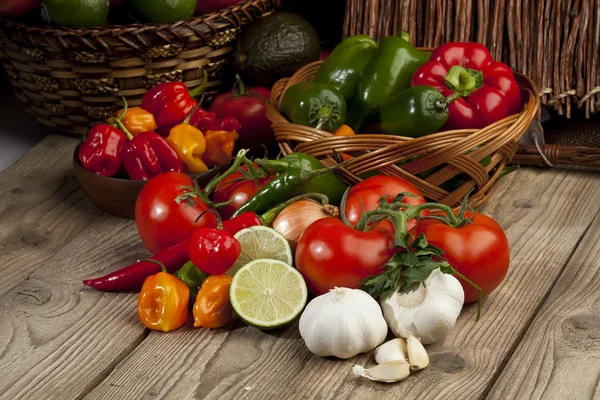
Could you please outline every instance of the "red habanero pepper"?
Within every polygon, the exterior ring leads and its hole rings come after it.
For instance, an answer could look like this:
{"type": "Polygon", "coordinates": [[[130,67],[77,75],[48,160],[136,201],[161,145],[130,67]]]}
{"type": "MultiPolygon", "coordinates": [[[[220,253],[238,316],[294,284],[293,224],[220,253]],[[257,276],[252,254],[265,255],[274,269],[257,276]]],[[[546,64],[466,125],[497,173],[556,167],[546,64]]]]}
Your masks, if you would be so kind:
{"type": "Polygon", "coordinates": [[[211,212],[217,216],[217,228],[200,228],[195,231],[190,239],[189,250],[189,255],[192,262],[201,271],[211,275],[225,274],[233,265],[241,253],[241,246],[237,239],[229,232],[223,229],[223,225],[220,217],[217,211],[210,209],[201,214],[198,218],[201,218],[204,213],[211,212]]]}
{"type": "Polygon", "coordinates": [[[203,132],[210,131],[218,131],[216,130],[231,132],[238,132],[242,127],[238,120],[232,117],[217,118],[216,114],[208,111],[202,108],[198,108],[192,115],[189,122],[190,124],[203,132]]]}
{"type": "Polygon", "coordinates": [[[172,127],[181,123],[192,111],[196,107],[198,103],[194,98],[205,90],[207,79],[207,74],[204,70],[204,79],[203,84],[189,92],[187,88],[182,82],[165,82],[158,85],[149,90],[143,97],[141,105],[142,109],[148,111],[154,115],[158,130],[163,136],[168,136],[172,127]]]}
{"type": "Polygon", "coordinates": [[[163,271],[159,263],[161,263],[165,266],[168,273],[174,273],[190,259],[188,251],[189,247],[190,239],[188,238],[148,258],[155,261],[142,260],[99,278],[94,279],[84,280],[82,284],[101,291],[115,292],[132,290],[141,288],[146,278],[157,273],[163,271]]]}
{"type": "Polygon", "coordinates": [[[134,180],[148,180],[153,177],[162,173],[169,172],[181,172],[183,169],[183,164],[178,154],[169,144],[164,138],[153,131],[149,131],[137,135],[123,146],[122,155],[123,162],[130,178],[134,180]]]}
{"type": "Polygon", "coordinates": [[[121,152],[127,140],[126,134],[117,128],[109,124],[100,124],[91,128],[85,140],[80,146],[78,152],[79,159],[86,170],[104,176],[111,177],[117,174],[120,170],[122,165],[121,156],[121,152]]]}
{"type": "Polygon", "coordinates": [[[488,49],[481,44],[470,42],[449,42],[438,47],[432,52],[430,60],[418,68],[413,76],[411,86],[425,85],[433,87],[446,97],[454,96],[459,97],[448,105],[449,116],[443,130],[460,129],[473,129],[482,128],[492,123],[521,111],[521,100],[519,87],[510,68],[504,63],[494,61],[488,49]]]}

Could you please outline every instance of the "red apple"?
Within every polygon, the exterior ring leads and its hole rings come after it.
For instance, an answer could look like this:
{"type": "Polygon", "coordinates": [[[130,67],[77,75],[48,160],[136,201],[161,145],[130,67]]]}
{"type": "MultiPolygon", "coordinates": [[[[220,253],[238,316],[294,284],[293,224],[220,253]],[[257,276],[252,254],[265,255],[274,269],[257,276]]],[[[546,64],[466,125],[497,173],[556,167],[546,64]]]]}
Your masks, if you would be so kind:
{"type": "Polygon", "coordinates": [[[226,8],[237,3],[241,2],[243,0],[198,0],[196,8],[195,15],[199,15],[209,13],[226,8]]]}
{"type": "Polygon", "coordinates": [[[40,9],[41,4],[41,0],[2,0],[0,3],[0,16],[5,17],[12,18],[16,18],[21,17],[27,14],[40,9]]]}

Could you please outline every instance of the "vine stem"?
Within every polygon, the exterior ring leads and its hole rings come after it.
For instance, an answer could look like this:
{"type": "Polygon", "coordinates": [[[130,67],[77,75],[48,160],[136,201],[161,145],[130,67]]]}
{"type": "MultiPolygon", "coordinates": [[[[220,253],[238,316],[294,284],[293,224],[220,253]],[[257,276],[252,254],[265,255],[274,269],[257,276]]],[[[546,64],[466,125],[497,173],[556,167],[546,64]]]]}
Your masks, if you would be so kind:
{"type": "Polygon", "coordinates": [[[479,286],[459,272],[456,269],[452,268],[453,274],[464,280],[466,282],[472,287],[478,291],[478,304],[476,316],[476,320],[477,322],[480,318],[482,309],[482,305],[483,297],[482,290],[479,286]]]}

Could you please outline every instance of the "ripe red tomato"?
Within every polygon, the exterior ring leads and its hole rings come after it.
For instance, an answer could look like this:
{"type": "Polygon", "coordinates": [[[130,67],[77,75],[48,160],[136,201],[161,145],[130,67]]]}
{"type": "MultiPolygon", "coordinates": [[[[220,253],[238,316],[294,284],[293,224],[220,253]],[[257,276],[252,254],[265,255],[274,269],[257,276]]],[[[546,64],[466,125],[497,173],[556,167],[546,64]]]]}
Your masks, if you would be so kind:
{"type": "Polygon", "coordinates": [[[242,126],[238,133],[239,137],[236,142],[236,147],[250,149],[251,152],[260,153],[264,152],[264,145],[268,148],[272,147],[275,143],[275,138],[271,127],[272,123],[265,115],[266,110],[265,103],[270,98],[270,93],[269,89],[258,87],[243,89],[235,93],[231,91],[220,95],[215,98],[210,107],[209,111],[214,112],[218,118],[231,117],[235,118],[242,126]]]}
{"type": "MultiPolygon", "coordinates": [[[[424,204],[426,201],[420,191],[410,183],[403,179],[393,176],[378,175],[370,177],[360,182],[351,188],[348,194],[345,209],[346,216],[352,225],[356,225],[362,215],[362,206],[366,212],[372,210],[377,207],[382,196],[387,195],[388,204],[400,193],[407,192],[420,196],[416,198],[405,196],[402,201],[407,204],[414,205],[424,204]]],[[[382,220],[376,227],[388,230],[393,233],[395,232],[392,223],[388,220],[382,220]]],[[[408,221],[407,231],[413,228],[416,222],[414,219],[408,221]]],[[[429,210],[423,210],[420,215],[429,215],[429,210]]]]}
{"type": "Polygon", "coordinates": [[[217,226],[216,216],[212,213],[206,213],[198,222],[193,223],[200,214],[209,208],[206,204],[196,197],[194,206],[186,199],[179,204],[174,200],[186,190],[180,186],[193,186],[192,178],[182,173],[176,172],[169,172],[158,175],[147,182],[143,187],[137,199],[135,209],[135,219],[139,235],[146,247],[153,255],[191,236],[196,229],[202,227],[212,228],[217,226]]]}
{"type": "Polygon", "coordinates": [[[317,220],[309,225],[302,235],[297,245],[295,259],[296,267],[303,276],[310,292],[315,295],[323,294],[336,287],[358,288],[361,280],[369,276],[377,275],[383,272],[381,268],[394,254],[394,236],[388,231],[383,229],[375,228],[365,232],[358,231],[346,225],[340,219],[327,217],[317,220]]]}
{"type": "MultiPolygon", "coordinates": [[[[261,188],[270,181],[274,177],[269,177],[259,178],[256,182],[252,180],[236,180],[243,177],[240,172],[235,172],[227,177],[221,182],[217,186],[213,194],[212,200],[216,203],[223,203],[233,199],[233,202],[226,206],[220,208],[219,212],[223,219],[230,219],[235,212],[253,196],[261,188]]],[[[246,166],[241,167],[246,170],[248,170],[246,166]]]]}
{"type": "MultiPolygon", "coordinates": [[[[453,268],[482,288],[483,296],[488,295],[496,289],[507,275],[510,259],[509,245],[505,234],[501,227],[491,218],[483,214],[475,213],[473,222],[457,228],[447,225],[440,221],[431,219],[426,219],[419,221],[411,232],[414,237],[424,234],[428,242],[442,249],[445,253],[445,257],[453,268]]],[[[478,301],[478,294],[476,290],[457,276],[462,285],[465,293],[465,304],[478,301]]],[[[467,212],[466,217],[471,217],[472,213],[467,212]]]]}

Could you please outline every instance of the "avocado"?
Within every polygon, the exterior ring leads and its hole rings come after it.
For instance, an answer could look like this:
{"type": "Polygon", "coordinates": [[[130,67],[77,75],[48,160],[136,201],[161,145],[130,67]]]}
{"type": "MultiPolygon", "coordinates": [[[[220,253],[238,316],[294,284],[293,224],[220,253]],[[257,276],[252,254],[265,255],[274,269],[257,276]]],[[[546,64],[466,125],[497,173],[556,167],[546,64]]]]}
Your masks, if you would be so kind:
{"type": "Polygon", "coordinates": [[[245,83],[254,86],[261,86],[270,87],[278,80],[292,75],[303,66],[320,58],[320,40],[315,30],[307,21],[297,14],[285,12],[275,12],[256,21],[238,38],[233,53],[234,66],[240,74],[245,83]]]}

